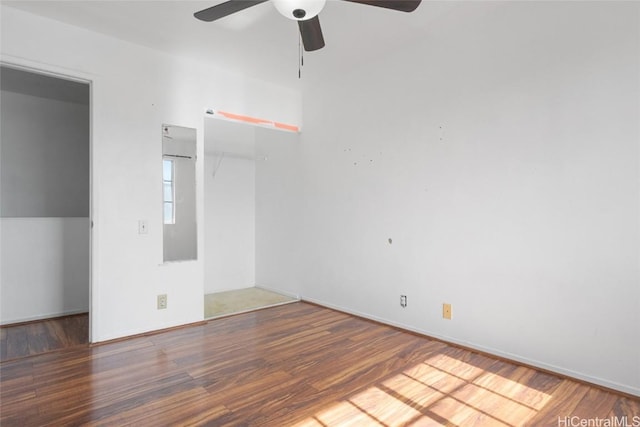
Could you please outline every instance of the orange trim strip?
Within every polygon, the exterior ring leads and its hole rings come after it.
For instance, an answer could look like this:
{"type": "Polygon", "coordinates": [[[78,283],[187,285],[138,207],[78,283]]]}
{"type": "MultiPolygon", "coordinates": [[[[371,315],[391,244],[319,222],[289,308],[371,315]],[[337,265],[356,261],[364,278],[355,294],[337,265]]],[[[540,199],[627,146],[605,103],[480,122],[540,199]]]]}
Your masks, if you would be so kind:
{"type": "Polygon", "coordinates": [[[269,121],[248,116],[240,115],[226,112],[218,111],[218,114],[220,114],[227,118],[228,118],[241,121],[258,124],[263,124],[270,123],[269,121]]]}
{"type": "Polygon", "coordinates": [[[270,125],[276,128],[289,131],[295,132],[299,132],[299,127],[294,125],[284,124],[286,123],[275,122],[263,119],[256,118],[248,116],[242,115],[221,111],[216,111],[215,114],[218,114],[226,118],[254,124],[265,125],[270,125]]]}
{"type": "Polygon", "coordinates": [[[299,127],[298,126],[281,123],[277,122],[273,122],[273,123],[276,128],[297,132],[299,131],[299,127]]]}

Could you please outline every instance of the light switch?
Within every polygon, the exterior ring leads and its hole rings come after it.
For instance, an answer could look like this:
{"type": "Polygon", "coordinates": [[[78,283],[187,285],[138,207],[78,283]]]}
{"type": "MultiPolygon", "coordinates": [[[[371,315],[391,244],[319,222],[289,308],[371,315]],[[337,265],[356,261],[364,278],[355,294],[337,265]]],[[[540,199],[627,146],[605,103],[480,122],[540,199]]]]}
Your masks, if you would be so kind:
{"type": "Polygon", "coordinates": [[[148,224],[147,220],[139,220],[138,223],[138,230],[139,234],[147,234],[148,232],[148,224]]]}

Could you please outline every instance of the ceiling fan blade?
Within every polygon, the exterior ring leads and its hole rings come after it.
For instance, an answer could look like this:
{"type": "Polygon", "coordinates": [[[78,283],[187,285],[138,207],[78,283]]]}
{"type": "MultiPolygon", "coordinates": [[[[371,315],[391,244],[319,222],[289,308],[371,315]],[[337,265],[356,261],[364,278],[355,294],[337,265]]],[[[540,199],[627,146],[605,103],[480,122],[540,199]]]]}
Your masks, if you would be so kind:
{"type": "Polygon", "coordinates": [[[197,19],[208,22],[214,21],[240,11],[267,1],[268,0],[231,0],[194,13],[194,15],[197,19]]]}
{"type": "Polygon", "coordinates": [[[323,48],[325,44],[318,16],[316,16],[308,20],[298,21],[299,28],[305,51],[314,51],[323,48]]]}
{"type": "Polygon", "coordinates": [[[374,6],[400,11],[407,12],[411,12],[415,10],[420,4],[422,0],[343,0],[346,1],[367,5],[374,6]]]}

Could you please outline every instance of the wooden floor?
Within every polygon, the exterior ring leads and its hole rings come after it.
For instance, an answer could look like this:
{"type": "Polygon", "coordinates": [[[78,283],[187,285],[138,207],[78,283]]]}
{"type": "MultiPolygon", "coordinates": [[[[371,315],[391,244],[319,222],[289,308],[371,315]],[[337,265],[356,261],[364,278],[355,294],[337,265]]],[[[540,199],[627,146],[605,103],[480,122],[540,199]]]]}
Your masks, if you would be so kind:
{"type": "Polygon", "coordinates": [[[212,321],[205,324],[88,348],[77,348],[0,363],[0,425],[5,426],[70,425],[114,425],[309,426],[398,426],[402,425],[513,426],[527,425],[556,426],[567,417],[589,419],[627,416],[630,424],[640,413],[640,401],[475,353],[330,310],[300,302],[212,321]]]}
{"type": "Polygon", "coordinates": [[[0,362],[44,353],[80,345],[88,345],[88,313],[80,314],[0,327],[0,362]]]}

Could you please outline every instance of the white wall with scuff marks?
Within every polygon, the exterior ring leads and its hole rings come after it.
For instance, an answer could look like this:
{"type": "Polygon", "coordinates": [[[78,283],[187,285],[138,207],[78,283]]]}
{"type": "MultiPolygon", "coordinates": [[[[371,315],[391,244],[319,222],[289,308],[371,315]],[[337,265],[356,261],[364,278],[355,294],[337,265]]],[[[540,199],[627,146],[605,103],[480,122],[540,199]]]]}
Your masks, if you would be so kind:
{"type": "Polygon", "coordinates": [[[640,4],[603,2],[469,2],[458,4],[423,37],[357,69],[345,70],[338,79],[313,75],[313,66],[305,69],[304,124],[300,146],[283,153],[300,161],[281,161],[277,168],[258,167],[257,182],[286,183],[300,187],[289,193],[268,187],[281,200],[270,207],[275,226],[296,230],[275,254],[258,244],[257,263],[269,258],[269,268],[257,268],[257,281],[295,285],[304,298],[640,396],[640,270],[639,265],[640,221],[639,138],[640,4]],[[452,303],[453,320],[442,320],[442,303],[452,303]],[[408,307],[399,306],[400,294],[408,295],[408,307]]]}
{"type": "MultiPolygon", "coordinates": [[[[3,5],[1,10],[0,59],[5,62],[92,80],[92,210],[93,214],[91,318],[92,341],[100,341],[203,320],[204,269],[202,256],[197,261],[162,264],[161,160],[162,156],[161,124],[197,128],[198,160],[196,168],[197,210],[198,224],[204,225],[203,117],[206,108],[216,108],[257,117],[267,117],[287,123],[300,123],[301,99],[298,91],[251,79],[200,63],[168,55],[110,37],[30,14],[3,5]],[[168,294],[168,309],[156,310],[157,294],[168,294]],[[148,220],[148,234],[138,234],[138,220],[148,220]]],[[[198,253],[202,255],[204,246],[204,227],[198,227],[198,253]]]]}

